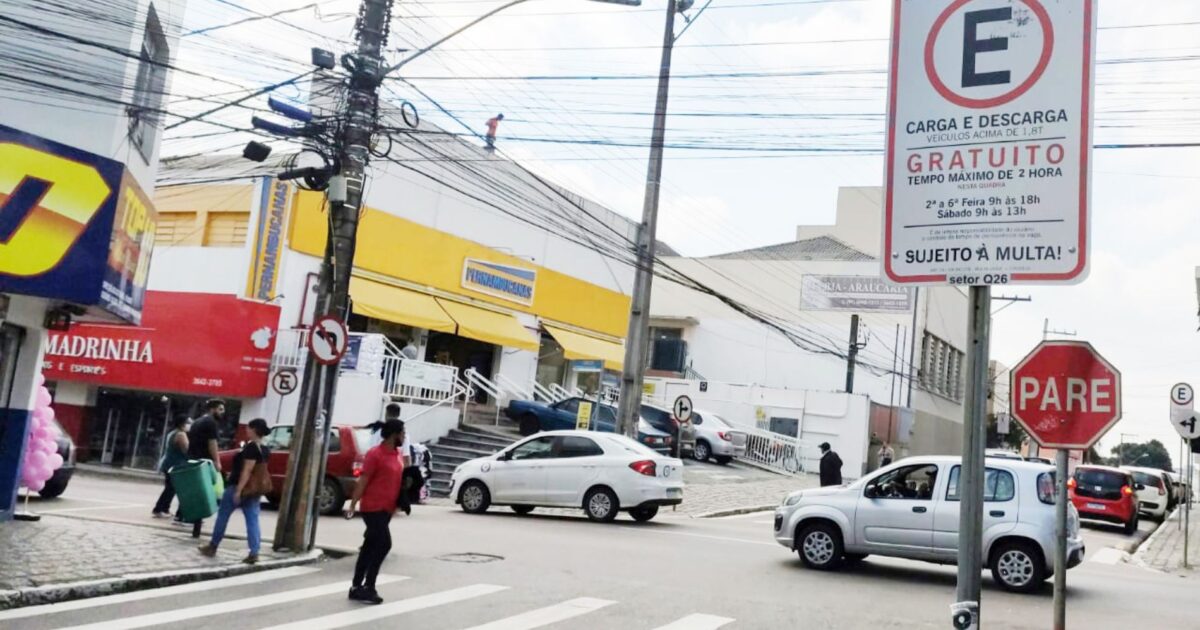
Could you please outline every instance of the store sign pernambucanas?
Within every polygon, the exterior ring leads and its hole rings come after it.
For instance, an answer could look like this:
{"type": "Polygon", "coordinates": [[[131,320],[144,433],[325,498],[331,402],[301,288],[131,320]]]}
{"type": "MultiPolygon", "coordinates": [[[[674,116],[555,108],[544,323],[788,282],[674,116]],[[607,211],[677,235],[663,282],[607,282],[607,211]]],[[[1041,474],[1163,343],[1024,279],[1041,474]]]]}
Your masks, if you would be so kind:
{"type": "Polygon", "coordinates": [[[884,252],[886,275],[896,283],[970,285],[1076,283],[1085,279],[1088,263],[1096,17],[1095,0],[957,0],[950,2],[894,0],[887,145],[884,252]]]}
{"type": "Polygon", "coordinates": [[[136,324],[140,321],[157,220],[152,204],[123,166],[116,161],[0,125],[0,292],[62,300],[85,306],[97,306],[122,319],[136,324]]]}
{"type": "Polygon", "coordinates": [[[283,246],[283,234],[288,221],[291,198],[291,187],[289,183],[272,178],[263,178],[259,185],[261,189],[258,207],[258,218],[253,244],[253,254],[246,296],[267,302],[276,298],[283,246]]]}
{"type": "Polygon", "coordinates": [[[804,275],[801,294],[801,309],[818,311],[891,312],[910,312],[913,307],[913,292],[911,288],[895,285],[875,276],[854,276],[804,275]]]}
{"type": "Polygon", "coordinates": [[[468,258],[464,260],[462,287],[469,290],[504,299],[521,305],[533,306],[537,275],[535,270],[496,263],[476,259],[468,258]]]}

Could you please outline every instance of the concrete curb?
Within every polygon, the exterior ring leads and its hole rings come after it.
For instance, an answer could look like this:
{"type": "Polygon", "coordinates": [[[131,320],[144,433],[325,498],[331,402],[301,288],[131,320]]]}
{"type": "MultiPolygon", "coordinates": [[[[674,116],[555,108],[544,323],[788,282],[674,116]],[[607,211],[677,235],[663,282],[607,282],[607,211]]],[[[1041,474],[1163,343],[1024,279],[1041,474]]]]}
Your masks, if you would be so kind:
{"type": "Polygon", "coordinates": [[[1157,538],[1161,534],[1168,529],[1168,525],[1172,524],[1182,516],[1181,510],[1177,507],[1167,519],[1160,523],[1154,532],[1138,545],[1132,552],[1130,562],[1141,568],[1162,573],[1162,570],[1152,566],[1145,561],[1145,556],[1146,552],[1157,538]]]}
{"type": "Polygon", "coordinates": [[[102,466],[87,464],[77,464],[74,474],[99,479],[117,479],[145,483],[163,484],[163,474],[146,471],[118,468],[110,468],[102,466]]]}
{"type": "Polygon", "coordinates": [[[40,605],[175,585],[234,576],[255,572],[318,563],[326,556],[321,549],[316,550],[296,557],[274,560],[265,560],[255,565],[238,564],[229,566],[140,574],[132,574],[116,578],[50,585],[12,590],[0,591],[0,610],[35,605],[40,605]]]}
{"type": "Polygon", "coordinates": [[[700,518],[716,518],[761,512],[772,511],[778,506],[775,502],[771,504],[747,506],[743,506],[739,507],[713,511],[694,515],[690,518],[702,519],[700,518]]]}

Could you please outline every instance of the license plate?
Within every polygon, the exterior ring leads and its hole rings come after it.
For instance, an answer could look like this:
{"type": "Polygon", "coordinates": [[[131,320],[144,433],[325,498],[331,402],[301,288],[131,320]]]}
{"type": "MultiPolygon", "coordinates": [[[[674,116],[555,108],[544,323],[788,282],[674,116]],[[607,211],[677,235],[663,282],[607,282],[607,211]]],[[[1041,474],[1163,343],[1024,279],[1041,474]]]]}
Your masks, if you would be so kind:
{"type": "Polygon", "coordinates": [[[667,491],[667,497],[672,498],[681,497],[684,490],[677,488],[668,488],[667,491]]]}
{"type": "Polygon", "coordinates": [[[1094,503],[1086,503],[1086,507],[1090,509],[1103,510],[1107,508],[1104,504],[1094,503]]]}

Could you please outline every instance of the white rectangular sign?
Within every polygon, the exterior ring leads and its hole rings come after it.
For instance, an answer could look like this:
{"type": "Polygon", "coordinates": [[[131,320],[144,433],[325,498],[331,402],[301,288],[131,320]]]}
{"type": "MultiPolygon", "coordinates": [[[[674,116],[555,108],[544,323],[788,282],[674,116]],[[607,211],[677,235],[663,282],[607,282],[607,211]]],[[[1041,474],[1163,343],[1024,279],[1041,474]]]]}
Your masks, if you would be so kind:
{"type": "Polygon", "coordinates": [[[875,276],[804,275],[801,294],[801,309],[858,312],[911,312],[913,305],[913,289],[908,287],[899,287],[875,276]]]}
{"type": "Polygon", "coordinates": [[[416,388],[448,393],[453,391],[455,371],[453,367],[410,360],[406,360],[401,363],[398,373],[397,380],[400,385],[416,388]]]}
{"type": "Polygon", "coordinates": [[[1084,279],[1088,264],[1090,186],[1096,18],[1095,0],[894,0],[886,173],[884,254],[886,275],[896,283],[970,285],[1076,283],[1084,279]]]}

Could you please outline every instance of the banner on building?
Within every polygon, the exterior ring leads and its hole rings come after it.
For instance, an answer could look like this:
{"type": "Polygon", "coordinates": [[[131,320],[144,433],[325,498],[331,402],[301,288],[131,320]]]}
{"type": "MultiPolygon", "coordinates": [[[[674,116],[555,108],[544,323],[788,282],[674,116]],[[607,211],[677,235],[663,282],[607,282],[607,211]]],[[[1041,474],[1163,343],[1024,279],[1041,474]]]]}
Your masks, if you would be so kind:
{"type": "Polygon", "coordinates": [[[816,275],[805,275],[803,278],[801,296],[801,309],[819,311],[890,312],[911,312],[914,305],[914,291],[910,288],[891,284],[878,277],[866,276],[816,275]]]}
{"type": "Polygon", "coordinates": [[[439,392],[449,393],[453,391],[454,385],[455,371],[453,367],[407,360],[401,363],[397,378],[399,385],[439,392]]]}
{"type": "Polygon", "coordinates": [[[256,226],[252,242],[251,261],[246,296],[253,299],[268,301],[276,298],[280,272],[280,266],[283,250],[284,231],[287,224],[291,200],[291,187],[289,183],[272,178],[263,178],[259,185],[261,189],[258,204],[256,226]]]}
{"type": "Polygon", "coordinates": [[[35,296],[98,307],[123,320],[139,324],[157,220],[152,204],[119,162],[0,125],[0,292],[35,296]]]}
{"type": "Polygon", "coordinates": [[[142,326],[122,326],[85,323],[72,325],[66,332],[51,332],[43,367],[46,379],[85,382],[104,386],[210,396],[253,398],[265,396],[279,317],[279,307],[240,299],[233,295],[182,293],[147,291],[142,326]]]}

